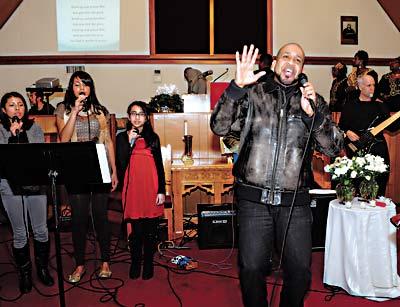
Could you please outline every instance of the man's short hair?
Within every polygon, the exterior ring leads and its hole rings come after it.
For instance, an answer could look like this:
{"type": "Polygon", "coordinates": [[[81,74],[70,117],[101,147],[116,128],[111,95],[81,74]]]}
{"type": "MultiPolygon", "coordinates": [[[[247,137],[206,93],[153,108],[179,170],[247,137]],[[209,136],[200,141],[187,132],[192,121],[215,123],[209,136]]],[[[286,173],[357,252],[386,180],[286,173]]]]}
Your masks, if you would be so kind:
{"type": "MultiPolygon", "coordinates": [[[[303,60],[305,60],[305,53],[303,48],[297,43],[287,43],[285,44],[281,47],[280,48],[278,51],[276,58],[279,58],[281,54],[282,50],[284,50],[287,46],[292,45],[296,46],[302,51],[303,55],[303,60]]],[[[303,64],[304,66],[304,63],[303,64]]]]}
{"type": "Polygon", "coordinates": [[[273,60],[273,58],[271,54],[265,53],[266,54],[261,54],[259,60],[260,65],[262,63],[264,67],[270,68],[272,64],[273,60]]]}
{"type": "Polygon", "coordinates": [[[360,76],[357,78],[357,85],[359,86],[363,84],[364,84],[364,80],[367,78],[371,79],[371,80],[375,81],[373,77],[367,74],[360,76]]]}
{"type": "Polygon", "coordinates": [[[43,102],[44,98],[44,93],[40,91],[37,91],[36,94],[36,99],[39,98],[43,99],[42,100],[43,102]]]}
{"type": "Polygon", "coordinates": [[[369,56],[367,52],[363,50],[358,50],[360,51],[357,51],[355,55],[354,56],[354,57],[358,57],[361,61],[362,60],[364,65],[367,66],[369,58],[369,56]]]}

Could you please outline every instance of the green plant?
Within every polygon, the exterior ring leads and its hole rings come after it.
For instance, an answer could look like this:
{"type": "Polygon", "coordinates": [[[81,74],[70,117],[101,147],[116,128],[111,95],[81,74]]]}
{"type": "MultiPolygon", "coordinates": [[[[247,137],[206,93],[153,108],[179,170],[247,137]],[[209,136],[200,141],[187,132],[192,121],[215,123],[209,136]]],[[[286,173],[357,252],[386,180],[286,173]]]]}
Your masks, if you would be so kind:
{"type": "Polygon", "coordinates": [[[164,85],[159,87],[156,92],[156,96],[152,97],[149,103],[149,107],[152,112],[160,113],[158,112],[174,112],[178,113],[183,112],[183,100],[178,93],[176,86],[172,84],[168,85],[164,85]]]}

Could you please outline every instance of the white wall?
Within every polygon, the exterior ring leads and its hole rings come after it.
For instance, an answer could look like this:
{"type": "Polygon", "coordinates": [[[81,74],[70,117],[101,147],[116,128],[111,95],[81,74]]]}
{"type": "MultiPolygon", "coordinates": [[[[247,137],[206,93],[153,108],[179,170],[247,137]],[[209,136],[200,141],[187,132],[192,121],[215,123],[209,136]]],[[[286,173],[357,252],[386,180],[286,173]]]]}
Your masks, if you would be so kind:
{"type": "MultiPolygon", "coordinates": [[[[352,57],[357,50],[366,49],[372,57],[392,58],[400,55],[400,34],[383,11],[376,0],[273,0],[273,49],[275,54],[281,45],[294,40],[302,45],[309,56],[335,56],[352,57]],[[359,16],[359,46],[340,45],[340,16],[359,16]]],[[[183,77],[183,70],[189,66],[205,71],[213,68],[215,77],[224,72],[227,67],[231,70],[221,81],[228,81],[234,77],[234,65],[198,65],[194,64],[170,65],[130,65],[122,64],[92,65],[85,65],[86,71],[93,76],[99,98],[110,111],[119,115],[124,115],[126,107],[133,98],[148,101],[159,84],[172,83],[177,85],[181,93],[185,93],[187,85],[183,77]],[[162,83],[153,83],[153,72],[156,68],[161,70],[162,83]]],[[[55,0],[24,0],[0,31],[0,55],[57,55],[77,53],[61,53],[57,51],[56,16],[55,0]]],[[[117,54],[149,54],[148,0],[121,0],[121,51],[117,54]]],[[[25,88],[43,77],[58,77],[64,87],[68,84],[69,75],[65,71],[65,65],[0,65],[0,96],[8,91],[15,90],[25,93],[25,88]]],[[[305,69],[318,91],[328,99],[330,84],[330,67],[319,65],[306,65],[305,69]]],[[[376,69],[380,75],[387,71],[387,67],[377,67],[376,69]]],[[[53,99],[53,104],[62,99],[61,95],[53,99]]],[[[95,54],[108,54],[104,52],[95,54]]]]}
{"type": "Polygon", "coordinates": [[[377,0],[274,0],[273,10],[274,14],[273,25],[273,43],[275,53],[284,43],[293,41],[303,45],[307,55],[312,56],[341,56],[346,57],[353,56],[357,50],[363,49],[369,52],[370,57],[376,58],[385,57],[393,58],[399,56],[400,48],[400,35],[397,29],[387,16],[379,4],[377,0]],[[359,36],[358,45],[340,45],[340,16],[358,16],[358,22],[359,36]]]}

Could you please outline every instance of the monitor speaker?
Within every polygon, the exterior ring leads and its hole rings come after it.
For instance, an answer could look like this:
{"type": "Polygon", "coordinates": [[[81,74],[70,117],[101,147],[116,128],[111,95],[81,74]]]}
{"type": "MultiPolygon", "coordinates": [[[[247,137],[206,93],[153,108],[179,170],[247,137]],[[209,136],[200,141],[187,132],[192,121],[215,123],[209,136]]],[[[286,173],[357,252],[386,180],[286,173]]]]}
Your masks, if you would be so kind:
{"type": "Polygon", "coordinates": [[[312,234],[312,245],[313,249],[324,249],[325,245],[326,228],[328,212],[329,208],[329,203],[336,198],[336,194],[311,194],[311,208],[313,217],[312,234]]]}
{"type": "Polygon", "coordinates": [[[197,204],[198,220],[198,244],[200,249],[226,248],[237,247],[237,224],[236,211],[232,204],[215,205],[213,204],[197,204]]]}

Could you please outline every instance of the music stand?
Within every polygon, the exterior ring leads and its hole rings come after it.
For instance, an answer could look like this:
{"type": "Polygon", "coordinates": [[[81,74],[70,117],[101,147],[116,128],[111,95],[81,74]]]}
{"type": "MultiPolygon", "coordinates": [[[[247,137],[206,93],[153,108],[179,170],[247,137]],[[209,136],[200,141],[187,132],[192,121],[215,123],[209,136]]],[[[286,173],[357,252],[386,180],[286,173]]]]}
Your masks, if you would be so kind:
{"type": "Polygon", "coordinates": [[[55,244],[59,294],[59,302],[61,307],[65,307],[65,302],[63,272],[61,256],[60,231],[59,224],[57,203],[56,184],[90,184],[98,184],[111,182],[104,146],[93,142],[74,142],[76,143],[6,144],[0,144],[1,159],[0,160],[0,173],[2,178],[6,178],[11,182],[18,185],[50,185],[52,198],[55,222],[55,244]],[[9,163],[11,162],[18,161],[18,163],[9,163]]]}

